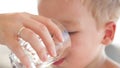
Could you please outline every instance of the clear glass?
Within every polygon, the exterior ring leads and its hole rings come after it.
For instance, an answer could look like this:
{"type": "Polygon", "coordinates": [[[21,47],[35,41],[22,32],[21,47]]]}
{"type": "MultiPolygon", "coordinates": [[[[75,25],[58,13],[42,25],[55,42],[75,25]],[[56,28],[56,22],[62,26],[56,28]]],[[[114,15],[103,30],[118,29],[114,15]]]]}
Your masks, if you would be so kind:
{"type": "MultiPolygon", "coordinates": [[[[56,45],[56,49],[57,55],[56,57],[51,57],[48,53],[48,60],[44,62],[41,61],[38,56],[34,49],[33,49],[29,43],[20,38],[19,37],[19,42],[21,45],[21,46],[23,49],[25,53],[29,58],[30,59],[32,68],[46,68],[50,66],[51,64],[52,66],[52,62],[53,63],[61,58],[61,57],[64,53],[65,51],[69,50],[69,48],[71,45],[71,41],[68,33],[66,29],[64,29],[66,28],[62,26],[64,25],[62,25],[58,22],[54,20],[54,21],[58,27],[59,27],[62,32],[62,33],[64,40],[64,41],[60,43],[61,42],[57,42],[59,41],[53,36],[52,35],[55,45],[56,45]]],[[[12,51],[9,57],[11,62],[12,67],[15,68],[25,68],[20,61],[12,51]]],[[[41,39],[39,40],[42,42],[43,46],[45,46],[41,39]]]]}

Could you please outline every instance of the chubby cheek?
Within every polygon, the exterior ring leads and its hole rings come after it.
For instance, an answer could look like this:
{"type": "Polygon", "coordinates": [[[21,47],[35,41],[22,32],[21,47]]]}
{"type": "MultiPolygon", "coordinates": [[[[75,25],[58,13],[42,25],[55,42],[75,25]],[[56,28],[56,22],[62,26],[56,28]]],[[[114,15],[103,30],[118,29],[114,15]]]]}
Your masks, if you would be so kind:
{"type": "Polygon", "coordinates": [[[78,35],[72,36],[71,35],[72,45],[70,51],[70,53],[68,57],[68,63],[71,64],[72,64],[71,68],[73,65],[73,63],[75,68],[75,66],[78,67],[83,67],[87,65],[92,59],[94,56],[94,55],[93,51],[94,53],[93,49],[94,51],[96,47],[94,47],[95,43],[94,44],[95,41],[91,39],[94,38],[86,35],[83,35],[79,36],[79,33],[78,35]]]}

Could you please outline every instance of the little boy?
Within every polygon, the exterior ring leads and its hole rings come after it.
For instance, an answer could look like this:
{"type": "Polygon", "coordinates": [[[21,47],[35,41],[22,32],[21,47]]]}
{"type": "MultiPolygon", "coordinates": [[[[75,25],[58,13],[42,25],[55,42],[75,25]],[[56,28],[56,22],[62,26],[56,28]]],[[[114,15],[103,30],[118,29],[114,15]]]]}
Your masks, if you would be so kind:
{"type": "Polygon", "coordinates": [[[118,19],[120,12],[119,13],[120,7],[120,0],[40,0],[39,3],[38,7],[39,11],[39,14],[46,17],[58,20],[62,24],[65,26],[69,33],[71,38],[72,44],[72,45],[69,52],[62,58],[58,61],[53,64],[53,68],[120,68],[120,65],[111,60],[106,56],[104,52],[104,48],[109,45],[112,41],[114,37],[116,25],[116,23],[115,23],[118,19]]]}

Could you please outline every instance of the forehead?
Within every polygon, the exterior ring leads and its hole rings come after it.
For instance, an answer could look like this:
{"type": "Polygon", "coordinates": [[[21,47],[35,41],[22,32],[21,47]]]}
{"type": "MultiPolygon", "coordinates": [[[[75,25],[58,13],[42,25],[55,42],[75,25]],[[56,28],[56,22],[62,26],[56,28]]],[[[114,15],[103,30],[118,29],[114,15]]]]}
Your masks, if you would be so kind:
{"type": "Polygon", "coordinates": [[[80,8],[81,3],[80,5],[81,1],[79,0],[41,0],[39,4],[43,5],[47,5],[43,7],[50,7],[48,8],[52,7],[50,8],[54,7],[52,8],[58,8],[59,6],[59,9],[63,9],[67,8],[66,9],[73,8],[77,7],[76,8],[79,6],[80,8]]]}
{"type": "Polygon", "coordinates": [[[80,1],[81,0],[41,0],[41,2],[39,4],[39,9],[41,14],[49,15],[56,14],[56,16],[60,16],[61,14],[64,15],[80,15],[81,11],[82,9],[83,11],[82,6],[82,5],[80,1]]]}
{"type": "Polygon", "coordinates": [[[79,27],[79,26],[83,24],[85,25],[85,23],[90,23],[89,21],[93,20],[93,19],[90,12],[88,11],[86,7],[82,4],[80,0],[41,0],[41,2],[39,4],[39,11],[40,15],[41,15],[51,18],[55,19],[61,22],[63,22],[63,24],[68,26],[68,22],[70,24],[69,27],[71,24],[71,28],[74,24],[75,27],[75,25],[79,27]]]}

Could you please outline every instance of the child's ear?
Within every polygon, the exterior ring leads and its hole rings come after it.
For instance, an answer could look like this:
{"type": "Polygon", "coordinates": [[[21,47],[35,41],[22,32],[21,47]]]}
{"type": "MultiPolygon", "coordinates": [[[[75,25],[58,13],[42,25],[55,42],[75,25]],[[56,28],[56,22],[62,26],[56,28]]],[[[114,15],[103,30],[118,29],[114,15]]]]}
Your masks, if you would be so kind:
{"type": "Polygon", "coordinates": [[[105,34],[103,38],[102,42],[104,45],[108,45],[113,41],[115,33],[116,28],[116,24],[114,22],[110,22],[106,24],[105,27],[105,34]]]}

